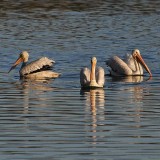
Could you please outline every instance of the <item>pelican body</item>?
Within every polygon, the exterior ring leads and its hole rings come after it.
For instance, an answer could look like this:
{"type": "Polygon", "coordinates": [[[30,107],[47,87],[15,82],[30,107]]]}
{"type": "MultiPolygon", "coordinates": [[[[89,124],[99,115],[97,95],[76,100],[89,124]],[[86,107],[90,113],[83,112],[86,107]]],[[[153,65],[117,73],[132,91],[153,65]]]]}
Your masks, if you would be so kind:
{"type": "Polygon", "coordinates": [[[97,61],[96,57],[93,57],[91,60],[91,71],[90,69],[86,67],[81,69],[80,74],[80,83],[82,88],[102,88],[104,86],[105,78],[105,73],[103,68],[101,67],[96,68],[96,65],[97,61]]]}
{"type": "Polygon", "coordinates": [[[56,61],[51,60],[46,57],[43,57],[37,60],[33,61],[29,63],[27,63],[28,61],[29,55],[27,51],[22,51],[24,52],[20,53],[19,57],[13,65],[9,71],[9,72],[13,69],[19,64],[22,62],[22,65],[20,70],[19,71],[20,77],[23,78],[28,78],[39,79],[52,78],[56,78],[60,76],[60,74],[55,72],[51,71],[52,67],[55,62],[56,61]]]}
{"type": "Polygon", "coordinates": [[[110,73],[113,76],[122,76],[139,75],[143,75],[143,66],[145,69],[149,74],[151,78],[152,75],[150,70],[144,61],[141,55],[139,50],[138,49],[134,49],[136,50],[133,50],[132,54],[127,54],[124,59],[125,60],[120,59],[118,56],[114,56],[108,60],[106,62],[107,65],[111,68],[110,73]]]}

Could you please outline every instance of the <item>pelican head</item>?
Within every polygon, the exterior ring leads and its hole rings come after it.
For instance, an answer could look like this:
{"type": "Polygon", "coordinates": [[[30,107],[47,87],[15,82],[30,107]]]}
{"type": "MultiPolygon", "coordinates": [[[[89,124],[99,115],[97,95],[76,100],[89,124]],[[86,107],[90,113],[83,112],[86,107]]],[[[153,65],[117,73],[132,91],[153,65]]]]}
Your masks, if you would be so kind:
{"type": "Polygon", "coordinates": [[[17,60],[15,62],[10,69],[8,73],[12,70],[19,64],[22,62],[27,62],[29,57],[29,53],[26,51],[22,51],[19,56],[17,60]]]}
{"type": "Polygon", "coordinates": [[[139,62],[145,69],[150,75],[151,77],[152,75],[150,70],[144,61],[141,55],[139,50],[138,49],[134,49],[136,50],[133,50],[132,54],[133,58],[139,62]]]}
{"type": "Polygon", "coordinates": [[[91,64],[96,65],[97,61],[96,57],[92,57],[91,60],[91,64]]]}

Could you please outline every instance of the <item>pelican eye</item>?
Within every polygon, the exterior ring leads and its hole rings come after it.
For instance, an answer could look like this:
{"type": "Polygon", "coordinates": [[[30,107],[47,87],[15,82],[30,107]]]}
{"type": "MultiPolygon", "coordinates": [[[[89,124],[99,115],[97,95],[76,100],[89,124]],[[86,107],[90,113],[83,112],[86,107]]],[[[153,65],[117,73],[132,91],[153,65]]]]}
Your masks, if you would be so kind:
{"type": "Polygon", "coordinates": [[[135,58],[137,54],[135,53],[133,53],[133,57],[135,58]]]}
{"type": "Polygon", "coordinates": [[[20,53],[19,57],[23,58],[23,55],[20,53]]]}

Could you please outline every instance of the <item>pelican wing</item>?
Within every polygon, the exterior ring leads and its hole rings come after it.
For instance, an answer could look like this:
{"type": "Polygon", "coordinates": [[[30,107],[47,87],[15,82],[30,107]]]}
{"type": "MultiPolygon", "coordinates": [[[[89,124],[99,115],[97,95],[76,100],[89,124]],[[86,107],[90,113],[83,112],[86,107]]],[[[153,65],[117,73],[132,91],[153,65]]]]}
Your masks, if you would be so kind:
{"type": "Polygon", "coordinates": [[[80,72],[80,82],[81,86],[87,86],[90,82],[90,69],[86,67],[84,68],[82,68],[80,72]]]}
{"type": "Polygon", "coordinates": [[[106,63],[111,69],[111,74],[116,76],[119,75],[132,75],[132,71],[128,66],[123,60],[116,56],[113,56],[113,57],[106,61],[106,63]]]}
{"type": "Polygon", "coordinates": [[[47,70],[53,66],[53,63],[55,63],[55,61],[51,60],[46,57],[43,57],[37,60],[33,61],[25,66],[20,70],[20,74],[22,75],[26,75],[32,73],[44,70],[47,70]]]}
{"type": "Polygon", "coordinates": [[[134,59],[132,55],[130,54],[126,54],[124,57],[124,61],[132,71],[136,71],[136,67],[135,63],[137,63],[134,59]]]}
{"type": "Polygon", "coordinates": [[[96,81],[98,85],[103,86],[105,82],[105,73],[103,68],[101,67],[97,67],[96,70],[96,81]]]}

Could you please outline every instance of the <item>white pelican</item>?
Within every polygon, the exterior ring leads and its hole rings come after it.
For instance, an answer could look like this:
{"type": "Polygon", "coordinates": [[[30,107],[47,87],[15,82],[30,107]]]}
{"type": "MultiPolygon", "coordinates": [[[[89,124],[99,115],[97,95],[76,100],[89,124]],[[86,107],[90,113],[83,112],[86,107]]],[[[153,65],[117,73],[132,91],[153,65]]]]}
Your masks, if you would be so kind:
{"type": "Polygon", "coordinates": [[[81,69],[80,74],[80,79],[81,87],[84,88],[96,88],[103,87],[104,85],[105,79],[104,75],[105,75],[104,69],[101,67],[96,68],[96,65],[97,61],[96,57],[93,57],[91,60],[91,72],[90,69],[86,67],[81,69]]]}
{"type": "Polygon", "coordinates": [[[28,78],[39,79],[52,78],[56,78],[60,76],[60,74],[55,72],[52,72],[51,69],[53,65],[56,62],[52,60],[51,60],[46,57],[43,57],[37,60],[31,62],[27,64],[29,56],[28,52],[26,51],[24,51],[20,53],[19,57],[13,65],[9,71],[9,72],[16,67],[19,63],[23,62],[21,68],[19,72],[21,78],[28,78]]]}
{"type": "Polygon", "coordinates": [[[106,62],[107,65],[111,68],[110,73],[111,75],[116,76],[121,76],[138,75],[143,75],[143,70],[142,66],[144,67],[146,71],[150,74],[150,78],[152,75],[150,70],[144,61],[141,55],[140,56],[140,51],[138,49],[134,49],[136,50],[133,50],[132,54],[127,54],[124,59],[125,60],[123,60],[116,56],[114,56],[108,60],[106,62]]]}

